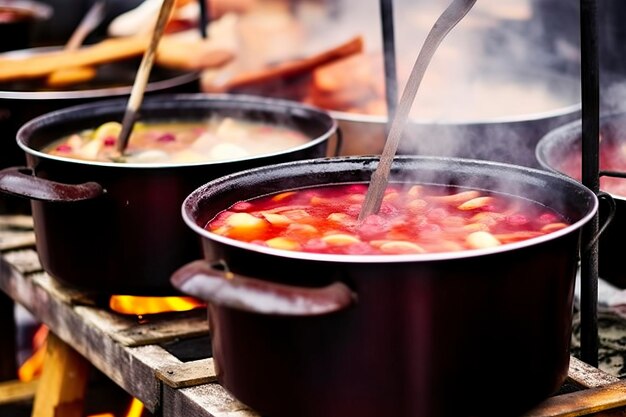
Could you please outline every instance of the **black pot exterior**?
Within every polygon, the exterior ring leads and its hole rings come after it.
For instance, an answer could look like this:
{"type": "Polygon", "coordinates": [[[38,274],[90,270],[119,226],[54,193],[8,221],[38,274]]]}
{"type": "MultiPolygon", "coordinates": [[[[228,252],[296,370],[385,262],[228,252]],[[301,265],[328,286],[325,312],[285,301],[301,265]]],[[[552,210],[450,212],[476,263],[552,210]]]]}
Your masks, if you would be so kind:
{"type": "Polygon", "coordinates": [[[345,311],[314,317],[300,317],[256,314],[222,306],[208,304],[213,354],[220,383],[241,400],[264,415],[313,417],[366,416],[430,417],[435,416],[517,415],[558,390],[568,371],[574,284],[577,266],[580,228],[596,212],[596,196],[576,182],[551,173],[491,163],[440,158],[399,157],[393,162],[392,181],[418,181],[502,190],[544,203],[567,216],[574,224],[560,234],[524,242],[496,252],[435,254],[379,257],[303,254],[272,250],[238,242],[203,231],[206,221],[233,202],[262,194],[302,186],[367,180],[376,162],[371,158],[336,158],[292,163],[258,169],[218,179],[196,190],[185,201],[182,212],[188,225],[202,236],[205,260],[210,263],[224,261],[231,272],[296,286],[324,286],[337,280],[349,286],[356,295],[356,303],[345,311]],[[510,372],[516,376],[502,383],[502,377],[510,372]]]}
{"type": "MultiPolygon", "coordinates": [[[[534,151],[539,139],[548,132],[555,128],[580,117],[580,105],[574,105],[557,111],[540,115],[530,116],[526,119],[512,119],[496,121],[445,123],[408,123],[397,153],[405,155],[422,155],[444,157],[455,157],[491,161],[539,168],[534,151]]],[[[367,155],[380,154],[384,148],[386,119],[381,117],[359,116],[334,112],[334,117],[338,120],[345,137],[344,149],[342,155],[367,155]]]]}
{"type": "Polygon", "coordinates": [[[168,281],[171,273],[181,265],[200,256],[201,250],[197,237],[186,228],[180,216],[180,205],[191,191],[209,180],[244,169],[274,163],[325,156],[329,137],[336,131],[335,122],[325,113],[294,103],[245,97],[193,95],[163,95],[146,98],[142,107],[142,114],[145,119],[195,119],[212,114],[229,115],[244,115],[269,122],[292,119],[293,126],[312,138],[306,145],[270,155],[238,160],[188,165],[155,166],[108,163],[102,164],[52,157],[36,150],[66,134],[121,118],[127,100],[116,100],[75,107],[44,115],[26,124],[18,133],[18,143],[26,151],[28,164],[36,177],[67,184],[97,182],[106,191],[98,198],[77,202],[50,202],[33,200],[31,204],[40,259],[45,270],[60,281],[72,286],[105,294],[165,295],[176,293],[168,281]]]}
{"type": "MultiPolygon", "coordinates": [[[[626,196],[612,195],[616,205],[616,211],[612,220],[600,237],[598,245],[598,260],[599,276],[605,280],[621,288],[626,288],[626,273],[622,260],[623,252],[622,248],[624,231],[626,230],[626,196]]],[[[559,172],[558,168],[559,164],[566,156],[577,155],[582,158],[582,128],[580,120],[559,127],[545,135],[538,144],[536,151],[537,158],[542,167],[555,172],[559,172]]],[[[618,141],[623,143],[623,132],[626,127],[626,114],[613,114],[602,117],[600,123],[601,132],[603,139],[600,144],[618,141]]],[[[600,216],[601,225],[605,220],[608,214],[608,209],[601,205],[600,216]]],[[[600,167],[602,171],[602,162],[600,167]]]]}

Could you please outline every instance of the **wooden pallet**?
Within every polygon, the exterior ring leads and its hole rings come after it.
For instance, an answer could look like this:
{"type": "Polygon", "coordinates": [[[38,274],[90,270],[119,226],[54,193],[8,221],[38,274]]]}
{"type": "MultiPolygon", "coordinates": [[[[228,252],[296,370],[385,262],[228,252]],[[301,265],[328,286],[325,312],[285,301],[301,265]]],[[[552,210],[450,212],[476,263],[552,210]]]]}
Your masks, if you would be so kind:
{"type": "MultiPolygon", "coordinates": [[[[48,381],[58,381],[70,370],[80,373],[84,364],[96,367],[131,395],[139,399],[150,412],[159,412],[164,417],[184,416],[201,417],[260,417],[257,413],[239,402],[217,383],[212,358],[208,357],[184,361],[172,353],[172,345],[206,338],[209,331],[205,308],[182,313],[160,315],[141,320],[136,317],[118,314],[98,305],[96,297],[62,285],[42,271],[34,247],[34,238],[27,219],[19,218],[17,226],[6,219],[0,219],[0,243],[3,247],[0,259],[0,287],[9,297],[29,310],[38,320],[47,325],[52,333],[53,347],[48,349],[48,360],[56,363],[49,372],[48,381]],[[13,245],[1,233],[3,229],[10,229],[13,245]],[[25,238],[30,231],[30,242],[25,238]]],[[[526,414],[525,417],[556,417],[593,415],[612,416],[626,416],[626,383],[617,377],[590,366],[572,357],[570,363],[568,384],[579,388],[573,392],[553,396],[526,414]]],[[[44,393],[36,392],[35,407],[41,416],[54,415],[53,407],[66,407],[62,410],[69,415],[77,412],[76,404],[80,404],[81,384],[74,381],[55,385],[75,387],[69,392],[56,391],[44,393]]],[[[55,383],[45,383],[49,387],[55,383]]]]}

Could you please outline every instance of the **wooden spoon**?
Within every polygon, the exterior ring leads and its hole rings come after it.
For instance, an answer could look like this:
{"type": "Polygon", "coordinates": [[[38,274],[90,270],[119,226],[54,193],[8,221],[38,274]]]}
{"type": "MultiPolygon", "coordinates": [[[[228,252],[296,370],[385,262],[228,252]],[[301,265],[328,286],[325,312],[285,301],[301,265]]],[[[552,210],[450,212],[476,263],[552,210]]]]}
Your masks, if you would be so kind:
{"type": "Polygon", "coordinates": [[[119,157],[123,157],[124,152],[126,148],[136,120],[138,115],[138,111],[143,99],[144,94],[159,43],[176,0],[163,0],[157,20],[153,30],[151,41],[144,54],[134,82],[132,87],[130,96],[122,122],[122,128],[117,141],[117,149],[119,157]]]}
{"type": "Polygon", "coordinates": [[[436,50],[445,37],[468,12],[476,2],[476,0],[454,0],[437,20],[429,32],[419,53],[397,107],[397,112],[393,118],[383,152],[375,171],[372,175],[365,199],[358,217],[359,222],[363,221],[366,217],[379,211],[382,201],[384,192],[387,186],[389,174],[394,157],[414,99],[425,72],[436,50]]]}

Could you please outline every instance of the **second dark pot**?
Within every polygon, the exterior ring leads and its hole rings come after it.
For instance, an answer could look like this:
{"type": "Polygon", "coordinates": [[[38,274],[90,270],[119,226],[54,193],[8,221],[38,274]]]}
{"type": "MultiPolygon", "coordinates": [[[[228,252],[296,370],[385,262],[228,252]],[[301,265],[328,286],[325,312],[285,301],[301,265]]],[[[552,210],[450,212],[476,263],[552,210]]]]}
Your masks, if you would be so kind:
{"type": "Polygon", "coordinates": [[[69,108],[37,117],[23,126],[18,133],[17,143],[26,153],[28,167],[8,168],[0,172],[0,191],[30,199],[37,240],[37,250],[44,269],[54,277],[72,286],[107,294],[157,295],[176,293],[169,283],[169,276],[179,266],[198,257],[201,252],[197,237],[186,228],[180,216],[180,204],[193,189],[209,180],[247,168],[326,155],[328,140],[336,131],[336,122],[325,112],[293,102],[241,96],[190,94],[186,95],[159,95],[146,98],[140,113],[145,120],[197,120],[213,115],[229,116],[282,125],[286,123],[311,139],[307,144],[280,152],[253,157],[193,164],[147,165],[90,162],[52,156],[41,152],[42,148],[65,135],[98,126],[106,121],[121,120],[126,104],[126,99],[106,101],[69,108]]]}

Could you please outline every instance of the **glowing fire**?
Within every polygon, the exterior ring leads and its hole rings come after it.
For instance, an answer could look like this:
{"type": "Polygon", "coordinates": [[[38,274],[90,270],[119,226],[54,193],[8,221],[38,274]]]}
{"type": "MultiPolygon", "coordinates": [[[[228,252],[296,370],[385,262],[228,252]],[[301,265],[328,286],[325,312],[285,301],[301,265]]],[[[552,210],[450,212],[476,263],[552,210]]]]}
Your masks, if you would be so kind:
{"type": "Polygon", "coordinates": [[[134,398],[133,399],[126,415],[126,417],[141,417],[143,410],[144,406],[143,405],[138,399],[134,398]]]}
{"type": "Polygon", "coordinates": [[[137,296],[115,295],[110,298],[109,305],[112,310],[124,314],[128,314],[141,315],[163,313],[163,312],[186,311],[205,306],[205,304],[197,299],[190,297],[155,297],[137,296]]]}
{"type": "Polygon", "coordinates": [[[45,325],[41,325],[35,333],[33,337],[33,354],[22,364],[18,370],[18,379],[23,382],[28,382],[32,381],[40,376],[42,371],[46,349],[46,341],[48,333],[48,329],[45,325]]]}
{"type": "MultiPolygon", "coordinates": [[[[141,417],[143,412],[144,407],[142,403],[137,398],[133,398],[128,410],[124,417],[141,417]]],[[[103,413],[99,414],[92,414],[86,417],[115,417],[115,415],[111,413],[103,413]]]]}

